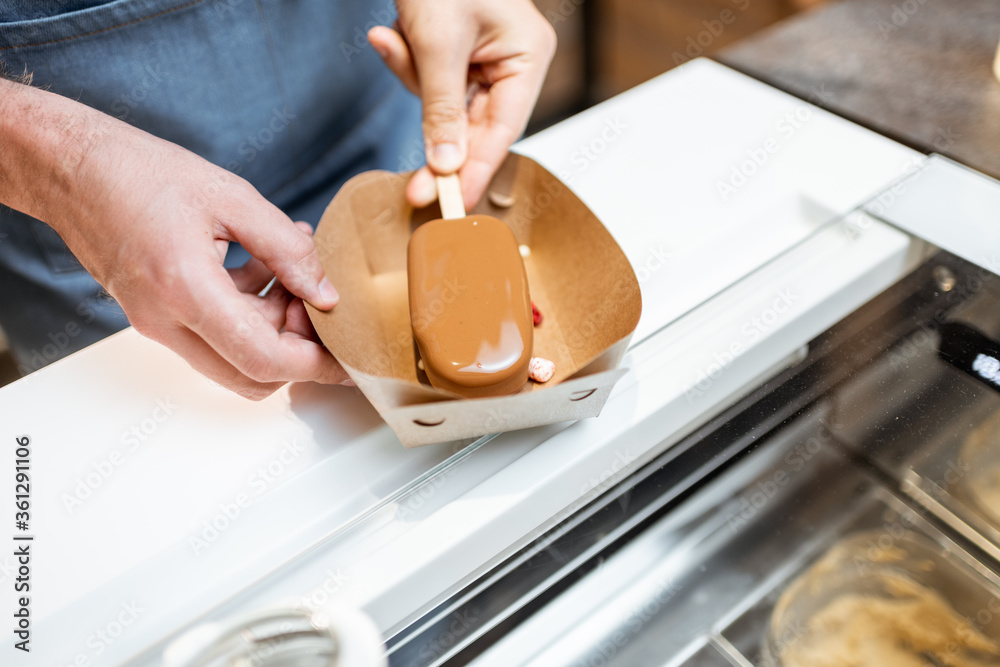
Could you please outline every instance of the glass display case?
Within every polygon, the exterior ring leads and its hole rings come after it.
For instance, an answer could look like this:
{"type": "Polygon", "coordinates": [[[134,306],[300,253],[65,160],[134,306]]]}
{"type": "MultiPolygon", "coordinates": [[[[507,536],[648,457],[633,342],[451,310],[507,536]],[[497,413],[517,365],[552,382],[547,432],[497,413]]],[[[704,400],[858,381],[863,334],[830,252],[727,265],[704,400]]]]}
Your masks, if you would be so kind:
{"type": "Polygon", "coordinates": [[[828,651],[834,643],[842,650],[897,651],[921,665],[986,665],[1000,662],[1000,543],[997,539],[1000,522],[1000,390],[992,373],[1000,348],[1000,277],[945,252],[938,252],[898,283],[811,342],[806,358],[767,382],[694,433],[389,640],[393,664],[556,665],[739,665],[862,664],[828,651]],[[898,623],[879,618],[879,599],[898,623]],[[882,634],[878,640],[865,636],[866,627],[882,634]],[[913,637],[934,631],[937,635],[923,642],[913,637]],[[860,600],[867,616],[849,605],[860,600]]]}

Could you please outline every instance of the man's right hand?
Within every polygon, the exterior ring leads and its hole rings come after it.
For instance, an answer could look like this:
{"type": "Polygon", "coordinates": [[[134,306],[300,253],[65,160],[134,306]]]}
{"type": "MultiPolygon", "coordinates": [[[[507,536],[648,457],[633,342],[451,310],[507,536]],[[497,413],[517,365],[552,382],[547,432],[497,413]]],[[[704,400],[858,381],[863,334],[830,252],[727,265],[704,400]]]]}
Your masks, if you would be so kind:
{"type": "Polygon", "coordinates": [[[174,350],[204,375],[248,398],[261,399],[289,381],[343,382],[348,376],[316,338],[301,301],[327,311],[337,303],[337,293],[325,277],[306,224],[295,223],[264,198],[249,183],[186,150],[66,98],[8,81],[0,81],[0,202],[46,222],[57,231],[84,266],[119,303],[135,329],[174,350]],[[229,241],[240,242],[253,257],[243,268],[228,271],[222,266],[229,241]],[[256,296],[274,276],[279,282],[263,297],[256,296]]]}

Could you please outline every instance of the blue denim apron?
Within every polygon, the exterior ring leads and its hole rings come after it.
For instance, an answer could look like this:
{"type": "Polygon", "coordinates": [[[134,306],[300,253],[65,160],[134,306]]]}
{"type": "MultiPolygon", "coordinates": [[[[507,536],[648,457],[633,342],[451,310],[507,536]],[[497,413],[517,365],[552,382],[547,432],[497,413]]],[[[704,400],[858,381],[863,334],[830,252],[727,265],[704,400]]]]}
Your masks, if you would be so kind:
{"type": "MultiPolygon", "coordinates": [[[[364,38],[369,27],[395,21],[393,0],[62,0],[58,2],[6,0],[0,4],[0,57],[10,74],[34,72],[34,84],[79,101],[189,149],[243,177],[292,218],[315,224],[338,188],[352,175],[369,169],[410,170],[424,163],[418,100],[404,90],[364,38]]],[[[6,208],[0,214],[0,323],[25,374],[128,325],[123,313],[76,260],[51,227],[6,208]]],[[[247,258],[240,248],[232,249],[226,265],[238,264],[247,258]]]]}

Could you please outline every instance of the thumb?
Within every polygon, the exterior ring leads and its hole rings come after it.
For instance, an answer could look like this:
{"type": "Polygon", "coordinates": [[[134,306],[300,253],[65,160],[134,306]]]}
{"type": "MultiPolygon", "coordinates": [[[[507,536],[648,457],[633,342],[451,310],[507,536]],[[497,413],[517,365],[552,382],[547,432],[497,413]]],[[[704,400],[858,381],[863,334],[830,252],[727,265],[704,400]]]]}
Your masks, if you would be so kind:
{"type": "Polygon", "coordinates": [[[439,41],[434,47],[422,52],[414,50],[414,59],[418,72],[423,109],[423,124],[428,166],[438,175],[447,175],[458,171],[466,161],[468,145],[468,120],[466,102],[466,95],[468,76],[468,51],[443,49],[439,41]]]}

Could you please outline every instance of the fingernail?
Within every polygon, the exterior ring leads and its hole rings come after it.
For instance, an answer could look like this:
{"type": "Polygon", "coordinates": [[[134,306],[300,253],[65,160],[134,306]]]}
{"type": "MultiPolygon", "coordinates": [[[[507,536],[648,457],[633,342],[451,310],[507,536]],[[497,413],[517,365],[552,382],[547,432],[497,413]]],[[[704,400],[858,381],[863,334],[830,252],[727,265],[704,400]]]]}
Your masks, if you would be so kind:
{"type": "Polygon", "coordinates": [[[357,386],[355,382],[351,379],[347,379],[340,383],[342,386],[351,387],[355,387],[357,386]]]}
{"type": "Polygon", "coordinates": [[[462,153],[457,144],[451,143],[443,143],[435,145],[433,152],[435,170],[444,173],[452,173],[458,170],[462,165],[462,153]]]}
{"type": "Polygon", "coordinates": [[[339,295],[338,293],[328,278],[325,277],[320,283],[319,288],[320,295],[325,302],[335,306],[339,301],[339,295]]]}

